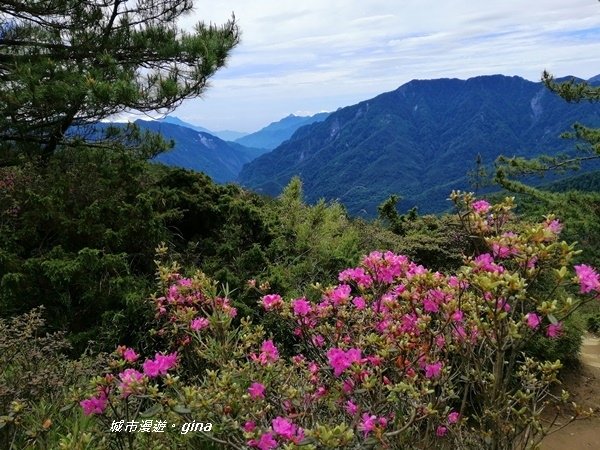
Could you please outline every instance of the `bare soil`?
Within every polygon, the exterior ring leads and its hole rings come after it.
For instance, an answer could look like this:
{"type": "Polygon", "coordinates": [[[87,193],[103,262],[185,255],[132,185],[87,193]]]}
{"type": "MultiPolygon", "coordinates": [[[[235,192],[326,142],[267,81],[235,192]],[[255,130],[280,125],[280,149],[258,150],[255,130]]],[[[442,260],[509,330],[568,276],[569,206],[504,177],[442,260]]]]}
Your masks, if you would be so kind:
{"type": "MultiPolygon", "coordinates": [[[[586,409],[591,408],[594,412],[592,417],[575,421],[547,436],[542,443],[541,450],[600,450],[600,338],[592,335],[587,335],[584,339],[581,350],[580,359],[580,367],[568,371],[563,381],[565,389],[571,393],[571,400],[586,409]]],[[[558,419],[557,425],[568,423],[569,417],[563,416],[558,419]]]]}

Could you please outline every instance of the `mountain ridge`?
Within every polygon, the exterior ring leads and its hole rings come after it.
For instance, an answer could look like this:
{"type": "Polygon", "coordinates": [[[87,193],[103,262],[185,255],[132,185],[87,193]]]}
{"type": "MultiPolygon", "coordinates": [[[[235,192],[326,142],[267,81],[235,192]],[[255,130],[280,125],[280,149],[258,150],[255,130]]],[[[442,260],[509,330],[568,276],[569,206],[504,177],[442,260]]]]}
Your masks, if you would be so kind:
{"type": "Polygon", "coordinates": [[[288,140],[272,151],[245,165],[237,178],[241,184],[270,195],[277,195],[295,174],[303,179],[307,200],[312,203],[322,197],[328,200],[341,200],[353,214],[365,213],[369,216],[375,215],[377,205],[391,194],[396,193],[404,197],[403,209],[417,205],[422,212],[438,212],[445,209],[446,199],[452,189],[468,189],[467,170],[473,167],[478,153],[488,165],[500,154],[525,157],[545,153],[554,154],[570,146],[557,137],[576,121],[586,119],[589,125],[600,125],[600,114],[589,104],[569,105],[547,90],[542,84],[529,81],[517,76],[492,75],[475,77],[465,80],[450,78],[434,80],[413,80],[391,91],[331,113],[324,121],[300,128],[288,140]]]}
{"type": "Polygon", "coordinates": [[[325,120],[330,113],[326,112],[322,112],[309,116],[299,116],[291,114],[275,122],[273,122],[257,131],[234,141],[238,143],[247,146],[257,148],[273,149],[291,137],[300,127],[325,120]]]}

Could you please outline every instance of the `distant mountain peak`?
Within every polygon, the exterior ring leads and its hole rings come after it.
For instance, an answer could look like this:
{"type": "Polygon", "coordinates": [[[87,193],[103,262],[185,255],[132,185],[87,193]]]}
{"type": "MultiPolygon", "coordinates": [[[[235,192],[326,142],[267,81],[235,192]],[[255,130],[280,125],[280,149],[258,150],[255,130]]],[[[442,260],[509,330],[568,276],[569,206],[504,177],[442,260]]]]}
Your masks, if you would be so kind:
{"type": "Polygon", "coordinates": [[[237,143],[251,147],[258,148],[273,149],[291,137],[300,127],[325,120],[329,113],[320,113],[310,116],[298,116],[292,113],[280,120],[272,123],[260,130],[256,132],[235,140],[237,143]]]}
{"type": "Polygon", "coordinates": [[[547,91],[541,82],[530,81],[518,76],[486,75],[462,80],[455,78],[427,80],[412,80],[394,90],[356,104],[339,109],[324,120],[299,128],[288,141],[244,166],[239,176],[239,183],[267,194],[277,195],[293,176],[298,175],[303,179],[306,198],[310,203],[322,198],[342,201],[351,213],[358,214],[365,210],[370,217],[376,215],[378,205],[393,193],[401,195],[407,208],[417,205],[422,212],[440,212],[450,207],[447,198],[452,189],[470,190],[467,171],[474,169],[477,155],[481,155],[485,164],[492,164],[500,154],[529,157],[544,153],[554,154],[571,150],[574,144],[560,139],[560,135],[578,121],[590,126],[600,126],[600,110],[590,103],[568,104],[555,95],[545,95],[547,91]]]}

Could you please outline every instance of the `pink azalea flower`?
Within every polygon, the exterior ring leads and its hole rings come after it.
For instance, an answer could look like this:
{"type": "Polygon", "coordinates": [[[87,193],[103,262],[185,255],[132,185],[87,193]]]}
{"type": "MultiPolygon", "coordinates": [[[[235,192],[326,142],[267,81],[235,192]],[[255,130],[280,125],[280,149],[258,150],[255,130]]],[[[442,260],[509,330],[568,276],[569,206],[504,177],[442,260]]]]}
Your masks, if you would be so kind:
{"type": "Polygon", "coordinates": [[[444,437],[447,433],[448,430],[446,426],[441,425],[437,427],[436,431],[436,435],[439,437],[444,437]]]}
{"type": "Polygon", "coordinates": [[[352,281],[356,282],[359,287],[369,287],[373,281],[371,277],[367,274],[363,268],[350,268],[343,271],[339,274],[338,280],[341,282],[345,282],[352,281]]]}
{"type": "Polygon", "coordinates": [[[494,259],[492,255],[487,253],[477,256],[474,260],[474,264],[477,269],[489,272],[494,272],[503,273],[505,268],[499,265],[494,263],[494,259]]]}
{"type": "Polygon", "coordinates": [[[436,346],[441,349],[443,349],[446,343],[446,341],[444,335],[440,334],[441,335],[436,336],[435,341],[436,346]]]}
{"type": "Polygon", "coordinates": [[[309,314],[312,310],[311,304],[305,298],[301,298],[293,301],[292,304],[293,310],[295,315],[300,316],[305,316],[309,314]]]}
{"type": "Polygon", "coordinates": [[[497,257],[502,259],[507,258],[513,253],[511,249],[509,247],[501,245],[497,243],[493,243],[492,246],[492,250],[494,257],[497,257]]]}
{"type": "Polygon", "coordinates": [[[550,231],[555,234],[559,234],[561,231],[563,227],[559,220],[555,219],[554,220],[545,222],[545,227],[550,231]]]}
{"type": "Polygon", "coordinates": [[[451,317],[453,321],[460,322],[463,320],[464,314],[462,310],[456,310],[452,315],[451,317]]]}
{"type": "Polygon", "coordinates": [[[348,400],[345,407],[346,411],[349,415],[354,416],[357,412],[359,407],[350,400],[348,400]]]}
{"type": "Polygon", "coordinates": [[[345,380],[344,381],[342,387],[343,391],[347,394],[349,394],[353,392],[355,387],[353,380],[349,378],[345,380]]]}
{"type": "Polygon", "coordinates": [[[209,320],[203,317],[199,317],[194,319],[190,322],[190,328],[194,331],[199,331],[208,327],[209,325],[209,320]]]}
{"type": "Polygon", "coordinates": [[[431,364],[426,364],[425,367],[425,376],[430,379],[432,378],[436,378],[441,375],[442,366],[442,362],[438,361],[438,362],[431,364]]]}
{"type": "Polygon", "coordinates": [[[149,359],[144,362],[143,367],[144,374],[151,378],[166,374],[168,370],[175,366],[177,361],[177,352],[171,353],[173,354],[164,355],[157,353],[154,360],[149,359]]]}
{"type": "Polygon", "coordinates": [[[274,438],[272,433],[269,432],[262,434],[259,440],[251,440],[246,443],[251,447],[255,447],[261,450],[269,450],[273,449],[277,447],[277,442],[274,438]]]}
{"type": "Polygon", "coordinates": [[[277,347],[274,344],[272,340],[264,340],[261,346],[261,352],[258,357],[255,354],[251,355],[251,358],[262,365],[267,365],[276,361],[279,359],[279,355],[277,347]]]}
{"type": "Polygon", "coordinates": [[[361,351],[358,349],[350,349],[347,351],[337,348],[331,348],[327,354],[328,359],[331,366],[334,370],[334,376],[338,377],[348,368],[355,362],[361,362],[361,351]]]}
{"type": "Polygon", "coordinates": [[[145,375],[134,369],[129,368],[125,370],[118,375],[121,380],[121,384],[120,382],[119,387],[122,397],[125,398],[129,396],[134,390],[135,386],[139,383],[141,383],[145,375]]]}
{"type": "Polygon", "coordinates": [[[447,420],[448,423],[450,424],[454,424],[458,422],[460,418],[460,414],[458,412],[454,411],[450,413],[449,414],[447,420]]]}
{"type": "Polygon", "coordinates": [[[472,206],[473,210],[477,213],[484,213],[488,212],[491,207],[490,203],[489,203],[485,200],[478,200],[474,202],[473,201],[472,206]]]}
{"type": "Polygon", "coordinates": [[[83,410],[84,415],[102,414],[106,408],[107,404],[107,398],[105,393],[101,392],[98,396],[95,396],[80,402],[80,406],[84,409],[83,410]]]}
{"type": "Polygon", "coordinates": [[[351,286],[343,284],[336,287],[330,294],[330,298],[334,306],[338,306],[348,300],[350,296],[351,292],[351,286]]]}
{"type": "Polygon", "coordinates": [[[439,311],[439,307],[437,303],[433,300],[429,298],[425,298],[423,302],[423,306],[425,311],[428,312],[432,312],[434,313],[439,311]]]}
{"type": "Polygon", "coordinates": [[[367,412],[362,415],[362,419],[358,427],[359,430],[364,432],[364,436],[366,437],[371,432],[375,429],[377,422],[377,416],[373,415],[369,415],[367,412]]]}
{"type": "Polygon", "coordinates": [[[355,297],[352,301],[352,302],[356,309],[361,310],[365,308],[366,306],[366,302],[363,297],[355,297]]]}
{"type": "Polygon", "coordinates": [[[311,342],[317,347],[321,347],[324,345],[325,341],[325,339],[320,335],[316,335],[312,337],[311,342]]]}
{"type": "Polygon", "coordinates": [[[527,320],[527,326],[532,329],[534,329],[538,328],[541,322],[540,317],[535,313],[529,313],[525,316],[527,320]]]}
{"type": "Polygon", "coordinates": [[[562,323],[559,322],[555,324],[550,324],[547,329],[546,334],[548,337],[553,339],[558,337],[562,334],[563,328],[562,323]]]}
{"type": "Polygon", "coordinates": [[[587,293],[591,291],[600,291],[600,278],[598,274],[594,268],[588,265],[583,264],[574,266],[580,287],[580,293],[587,293]]]}
{"type": "Polygon", "coordinates": [[[248,388],[248,392],[251,397],[252,398],[256,399],[257,398],[264,398],[265,387],[262,383],[255,382],[251,384],[252,385],[248,388]]]}
{"type": "Polygon", "coordinates": [[[276,294],[270,294],[262,297],[262,305],[264,309],[268,311],[278,307],[282,305],[283,301],[280,295],[276,294]]]}
{"type": "Polygon", "coordinates": [[[255,430],[256,426],[256,423],[253,421],[248,421],[244,424],[243,429],[245,432],[250,433],[255,430]]]}
{"type": "Polygon", "coordinates": [[[136,361],[139,357],[139,356],[132,348],[128,348],[124,350],[123,354],[123,358],[125,361],[132,362],[136,361]]]}
{"type": "Polygon", "coordinates": [[[295,435],[296,427],[291,422],[286,419],[282,417],[278,416],[272,422],[272,426],[275,433],[289,440],[295,435]]]}

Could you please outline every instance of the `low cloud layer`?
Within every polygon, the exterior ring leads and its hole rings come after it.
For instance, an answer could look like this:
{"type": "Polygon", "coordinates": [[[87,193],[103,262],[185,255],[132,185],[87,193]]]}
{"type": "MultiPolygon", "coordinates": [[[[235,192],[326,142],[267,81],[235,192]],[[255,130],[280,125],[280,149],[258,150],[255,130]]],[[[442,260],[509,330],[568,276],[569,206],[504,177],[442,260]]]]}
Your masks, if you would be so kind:
{"type": "Polygon", "coordinates": [[[182,22],[183,27],[191,27],[197,20],[222,24],[234,11],[242,31],[242,42],[233,52],[227,67],[220,70],[203,98],[190,101],[181,106],[175,114],[185,120],[216,130],[228,129],[253,131],[294,111],[317,112],[349,105],[393,89],[410,80],[449,77],[466,78],[477,75],[500,73],[538,80],[543,69],[547,69],[559,76],[571,74],[586,78],[600,73],[600,3],[595,0],[531,0],[527,2],[512,0],[491,0],[479,5],[467,0],[450,0],[443,2],[428,0],[380,0],[367,2],[356,0],[306,0],[302,2],[286,0],[231,0],[215,1],[195,0],[195,11],[182,22]]]}

